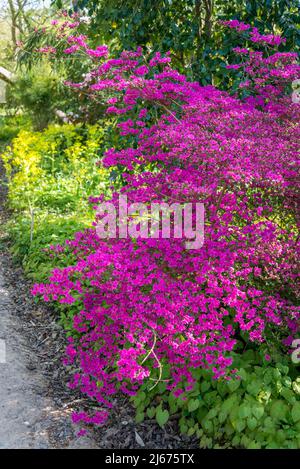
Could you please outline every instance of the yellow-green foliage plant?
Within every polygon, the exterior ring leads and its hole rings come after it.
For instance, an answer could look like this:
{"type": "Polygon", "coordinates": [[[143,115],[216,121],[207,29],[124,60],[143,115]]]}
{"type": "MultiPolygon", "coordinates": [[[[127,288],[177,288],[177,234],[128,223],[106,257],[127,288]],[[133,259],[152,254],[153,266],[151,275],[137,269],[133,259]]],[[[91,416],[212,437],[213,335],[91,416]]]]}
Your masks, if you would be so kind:
{"type": "Polygon", "coordinates": [[[7,226],[9,234],[13,241],[12,252],[20,260],[29,274],[36,279],[45,278],[53,266],[44,250],[50,246],[62,242],[76,232],[91,225],[93,218],[93,211],[88,199],[90,195],[100,194],[108,190],[109,172],[100,164],[95,164],[101,159],[104,131],[99,125],[86,126],[66,124],[64,125],[51,125],[41,132],[22,130],[12,141],[1,156],[5,166],[8,182],[8,203],[14,214],[7,226]]]}

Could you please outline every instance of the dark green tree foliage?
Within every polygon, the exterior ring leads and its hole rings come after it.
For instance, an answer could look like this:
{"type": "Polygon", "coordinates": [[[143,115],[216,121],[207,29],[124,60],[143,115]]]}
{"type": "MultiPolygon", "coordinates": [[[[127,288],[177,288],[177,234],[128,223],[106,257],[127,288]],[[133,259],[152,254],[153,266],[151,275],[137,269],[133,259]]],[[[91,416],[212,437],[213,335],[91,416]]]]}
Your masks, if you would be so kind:
{"type": "MultiPolygon", "coordinates": [[[[91,31],[96,39],[101,39],[110,43],[112,39],[116,50],[133,49],[139,45],[162,52],[171,51],[175,66],[184,72],[199,80],[204,84],[212,83],[226,87],[229,79],[224,64],[224,60],[234,45],[238,45],[238,39],[234,33],[225,35],[218,22],[221,19],[238,19],[252,24],[260,28],[260,32],[271,33],[281,33],[288,39],[284,47],[288,50],[299,50],[300,42],[300,5],[299,0],[155,0],[73,0],[74,10],[86,12],[92,18],[91,31]]],[[[53,2],[59,7],[63,6],[61,0],[53,2]]]]}

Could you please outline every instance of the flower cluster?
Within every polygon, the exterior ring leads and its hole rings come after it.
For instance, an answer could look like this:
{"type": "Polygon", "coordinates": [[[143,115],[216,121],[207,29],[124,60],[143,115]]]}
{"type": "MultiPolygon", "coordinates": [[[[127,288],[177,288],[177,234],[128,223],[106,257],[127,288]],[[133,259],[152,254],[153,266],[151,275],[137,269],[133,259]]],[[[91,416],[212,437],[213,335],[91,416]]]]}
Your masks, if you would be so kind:
{"type": "Polygon", "coordinates": [[[258,28],[252,27],[248,24],[246,24],[237,20],[232,20],[228,21],[221,21],[220,23],[230,28],[235,30],[239,33],[245,33],[249,34],[249,40],[254,43],[271,46],[278,46],[286,42],[286,39],[278,35],[274,35],[270,34],[264,35],[260,34],[258,28]]]}
{"type": "Polygon", "coordinates": [[[298,63],[298,55],[292,52],[286,53],[275,53],[264,58],[262,51],[251,51],[241,48],[235,48],[234,50],[238,57],[242,57],[242,61],[236,64],[227,65],[227,69],[235,69],[243,72],[244,79],[239,86],[242,89],[247,90],[249,95],[247,101],[255,107],[259,106],[267,110],[272,114],[278,116],[285,113],[289,106],[290,97],[286,91],[291,89],[291,85],[300,75],[300,67],[298,63]]]}

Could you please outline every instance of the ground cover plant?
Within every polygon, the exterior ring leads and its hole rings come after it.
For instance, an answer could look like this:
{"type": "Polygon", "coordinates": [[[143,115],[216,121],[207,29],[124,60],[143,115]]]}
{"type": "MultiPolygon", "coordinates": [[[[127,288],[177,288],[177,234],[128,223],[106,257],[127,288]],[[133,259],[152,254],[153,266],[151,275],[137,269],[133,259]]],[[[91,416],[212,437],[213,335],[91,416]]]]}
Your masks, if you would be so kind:
{"type": "Polygon", "coordinates": [[[90,64],[90,69],[79,83],[71,75],[65,84],[101,110],[102,127],[51,126],[43,132],[21,132],[3,156],[9,180],[9,204],[19,214],[11,225],[15,254],[21,256],[28,271],[38,281],[33,288],[33,294],[59,306],[70,338],[64,363],[75,368],[71,386],[80,390],[100,405],[95,413],[81,412],[73,415],[74,421],[84,425],[105,423],[116,394],[122,392],[128,395],[137,409],[137,422],[149,417],[164,427],[170,418],[177,418],[180,432],[199,437],[201,447],[299,448],[300,402],[299,361],[291,359],[294,340],[299,337],[299,105],[293,101],[291,83],[300,76],[296,53],[277,51],[286,39],[276,34],[261,34],[258,29],[236,20],[223,22],[220,26],[240,33],[240,45],[235,48],[236,61],[226,69],[236,77],[230,93],[191,81],[171,66],[171,57],[157,52],[149,56],[142,49],[123,51],[119,57],[110,59],[107,46],[90,45],[88,37],[76,34],[78,19],[53,20],[52,29],[59,37],[59,50],[52,44],[36,52],[55,58],[56,52],[90,64]],[[100,202],[109,201],[118,209],[120,193],[131,203],[203,203],[205,208],[204,246],[187,250],[184,239],[164,238],[160,224],[158,238],[142,237],[142,212],[136,224],[136,236],[101,240],[96,231],[97,217],[91,214],[100,202]],[[108,120],[115,116],[117,138],[104,131],[103,108],[108,120]],[[50,268],[55,267],[47,281],[50,268]]]}
{"type": "MultiPolygon", "coordinates": [[[[285,403],[278,389],[265,391],[259,382],[253,391],[246,386],[246,395],[242,394],[244,408],[228,422],[225,410],[219,425],[226,421],[228,436],[248,428],[250,433],[242,442],[236,434],[233,443],[251,447],[275,446],[281,443],[270,436],[275,426],[292,426],[285,445],[298,445],[297,428],[299,403],[295,367],[288,358],[289,348],[298,331],[299,316],[297,276],[299,212],[297,183],[299,162],[296,147],[299,136],[297,121],[299,109],[286,94],[288,86],[300,73],[295,54],[269,50],[285,40],[278,36],[262,35],[249,25],[232,20],[224,25],[247,34],[250,41],[268,46],[267,54],[237,47],[238,62],[230,67],[242,72],[241,97],[230,95],[210,86],[204,87],[190,81],[169,66],[170,58],[157,53],[146,63],[141,48],[134,52],[123,52],[120,58],[107,60],[94,67],[82,83],[67,82],[70,87],[84,89],[91,99],[108,102],[107,113],[120,115],[119,128],[125,142],[120,149],[112,148],[104,155],[104,164],[121,174],[124,184],[121,191],[132,202],[204,201],[206,218],[204,247],[187,251],[181,239],[143,239],[137,227],[136,239],[100,240],[93,228],[77,234],[66,246],[57,248],[58,256],[72,253],[76,261],[67,267],[53,270],[49,283],[36,285],[32,291],[45,299],[70,304],[78,310],[73,322],[74,334],[67,351],[67,363],[80,363],[80,371],[75,373],[72,386],[78,387],[102,406],[93,416],[81,413],[74,417],[78,422],[102,423],[108,417],[105,408],[112,405],[109,397],[120,391],[137,396],[138,420],[143,418],[145,408],[163,426],[172,411],[176,412],[182,400],[189,402],[181,417],[181,430],[201,434],[213,432],[215,424],[208,419],[218,415],[218,409],[200,405],[199,380],[202,372],[210,383],[226,387],[210,398],[218,403],[225,398],[227,388],[233,392],[242,377],[233,360],[233,352],[242,355],[246,347],[274,367],[276,377],[289,372],[290,405],[285,403]],[[251,406],[264,399],[273,406],[267,409],[265,427],[269,421],[269,413],[278,399],[278,422],[272,420],[272,431],[262,430],[262,442],[251,434],[258,425],[251,406]],[[152,407],[151,392],[158,389],[163,396],[158,406],[152,407]],[[186,424],[186,416],[197,411],[196,426],[186,424]],[[277,366],[277,353],[288,365],[288,371],[277,366]]],[[[91,50],[87,38],[71,36],[66,40],[71,46],[65,54],[83,53],[93,58],[107,57],[108,51],[104,45],[91,50]]],[[[265,371],[262,365],[256,370],[264,384],[265,371]]],[[[102,195],[91,199],[95,205],[104,199],[102,195]]],[[[115,192],[111,200],[117,205],[119,192],[115,192]]],[[[213,444],[213,439],[202,443],[213,444]]],[[[222,436],[217,432],[215,440],[222,436]]]]}

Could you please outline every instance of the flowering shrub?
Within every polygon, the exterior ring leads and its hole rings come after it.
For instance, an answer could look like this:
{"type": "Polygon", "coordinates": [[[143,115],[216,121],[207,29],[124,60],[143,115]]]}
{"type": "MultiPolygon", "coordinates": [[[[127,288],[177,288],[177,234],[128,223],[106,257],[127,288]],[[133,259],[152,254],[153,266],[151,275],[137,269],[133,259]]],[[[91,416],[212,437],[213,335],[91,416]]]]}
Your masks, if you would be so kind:
{"type": "MultiPolygon", "coordinates": [[[[288,85],[300,72],[294,54],[275,53],[268,56],[247,50],[237,50],[246,60],[237,66],[243,69],[245,76],[243,87],[252,91],[244,100],[213,88],[190,82],[170,66],[170,57],[157,53],[146,63],[141,48],[134,52],[124,51],[119,58],[95,63],[108,52],[105,47],[91,49],[84,38],[73,37],[66,42],[77,46],[65,54],[80,52],[92,57],[94,67],[81,83],[66,82],[68,86],[85,91],[93,101],[107,102],[107,113],[119,116],[118,127],[125,140],[120,149],[112,148],[104,155],[104,164],[122,175],[123,185],[120,191],[131,203],[172,202],[203,202],[205,207],[205,243],[201,249],[186,250],[183,240],[174,237],[142,238],[137,225],[136,238],[102,240],[98,237],[94,228],[79,233],[56,251],[73,254],[75,262],[67,267],[53,271],[48,283],[35,285],[32,292],[47,300],[75,306],[78,310],[73,323],[75,337],[68,340],[66,364],[80,364],[71,384],[104,406],[91,420],[82,412],[75,419],[83,422],[102,423],[107,417],[105,406],[112,407],[110,397],[119,391],[132,395],[145,382],[150,390],[161,383],[177,398],[185,392],[193,390],[197,383],[197,369],[210,370],[215,380],[228,380],[234,372],[231,352],[247,345],[253,348],[272,337],[269,347],[289,346],[298,331],[299,317],[297,271],[299,267],[299,192],[297,186],[299,167],[297,148],[299,141],[299,109],[285,93],[288,85]]],[[[252,33],[252,41],[275,45],[280,41],[252,33]]],[[[90,200],[95,206],[105,198],[96,196],[90,200]]],[[[118,191],[112,195],[112,202],[118,207],[118,191]]],[[[238,29],[241,24],[230,24],[238,29]]]]}
{"type": "Polygon", "coordinates": [[[41,64],[37,64],[29,70],[20,69],[15,77],[14,86],[8,87],[7,98],[7,106],[12,109],[18,109],[30,116],[33,127],[37,130],[43,130],[55,117],[55,110],[61,95],[62,85],[58,73],[54,71],[46,61],[41,64]]]}

